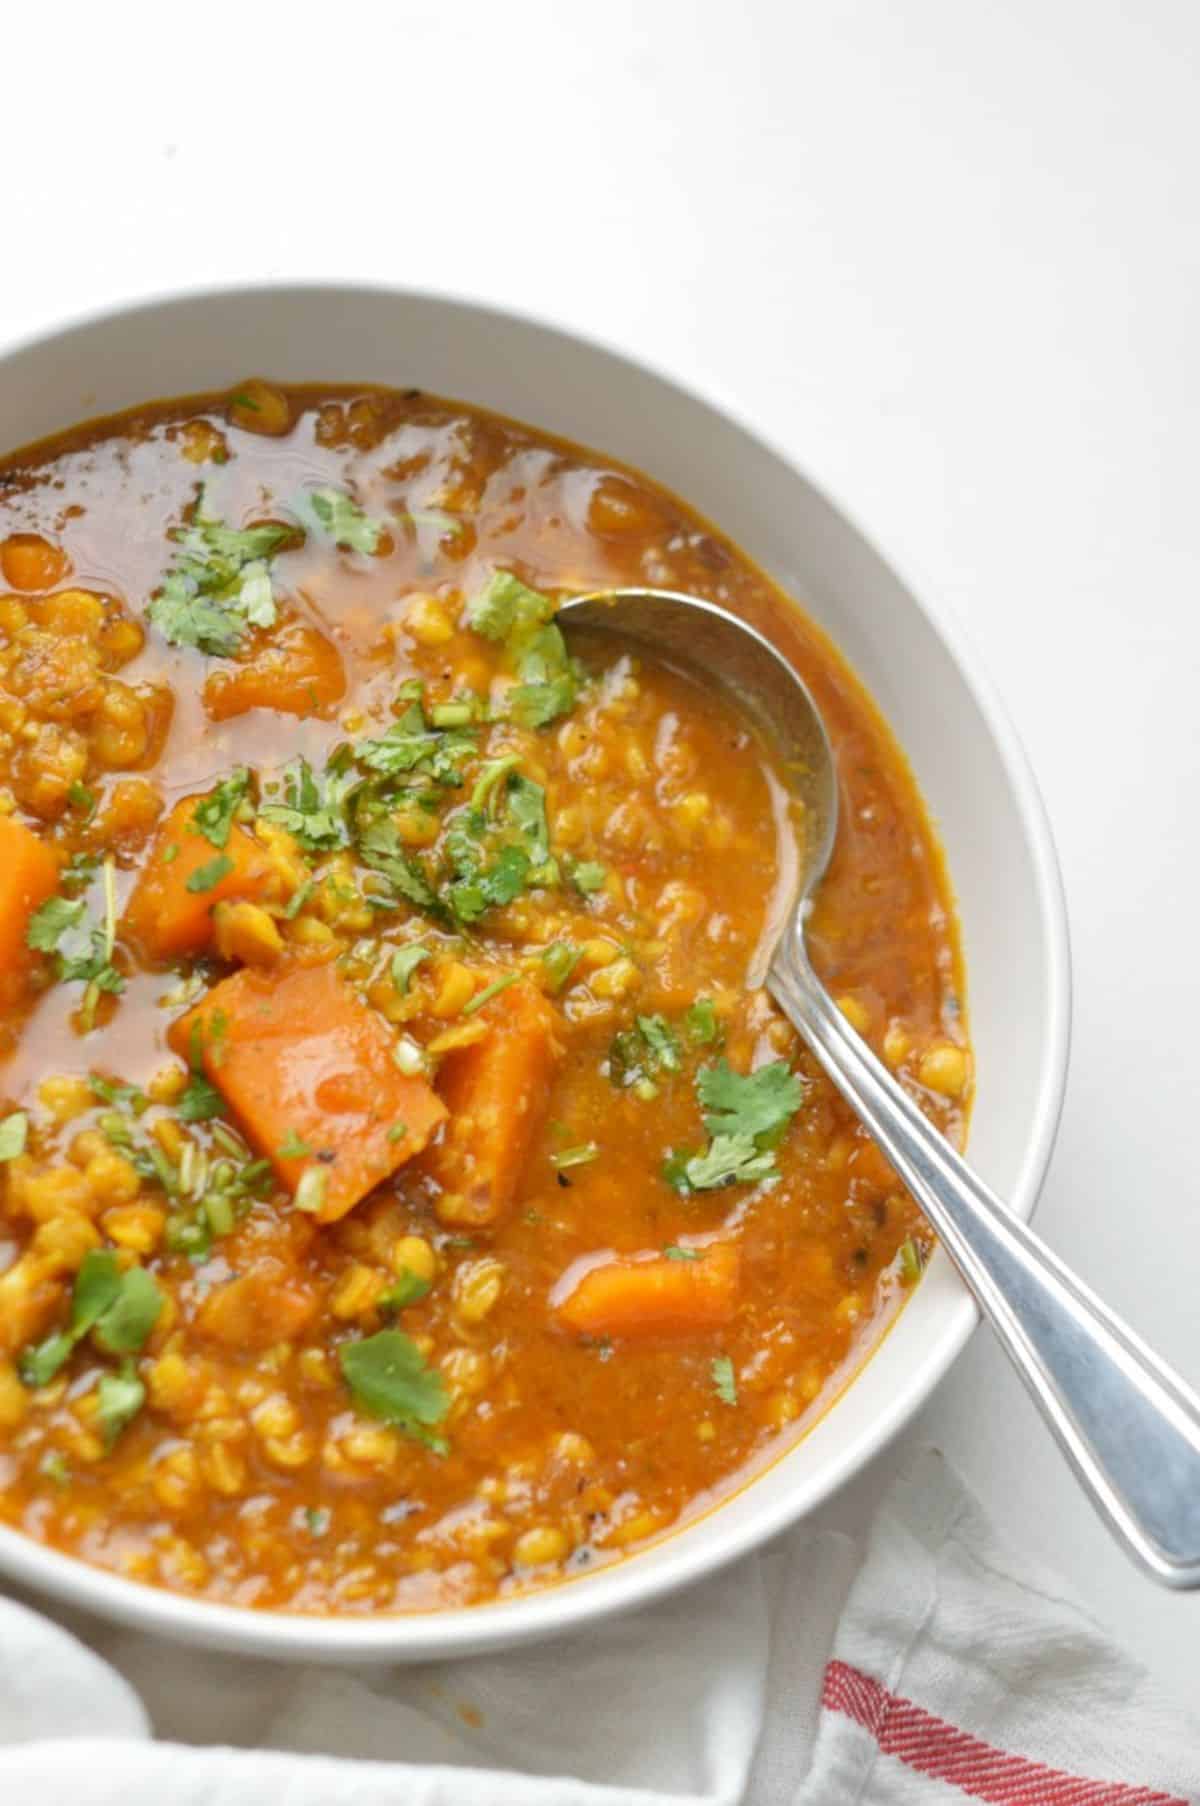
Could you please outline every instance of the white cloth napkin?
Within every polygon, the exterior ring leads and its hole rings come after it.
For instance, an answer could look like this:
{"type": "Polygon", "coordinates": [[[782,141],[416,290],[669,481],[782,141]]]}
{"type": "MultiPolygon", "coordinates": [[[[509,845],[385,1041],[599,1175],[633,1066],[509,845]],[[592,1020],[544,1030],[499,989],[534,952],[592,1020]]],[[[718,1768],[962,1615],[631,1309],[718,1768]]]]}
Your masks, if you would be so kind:
{"type": "Polygon", "coordinates": [[[971,1799],[1007,1806],[1195,1806],[1200,1799],[1200,1720],[1159,1696],[1151,1682],[1054,1585],[999,1545],[974,1501],[935,1453],[923,1453],[891,1491],[863,1553],[836,1533],[801,1533],[699,1588],[555,1647],[422,1669],[305,1670],[168,1649],[126,1632],[91,1632],[126,1678],[60,1627],[15,1602],[0,1600],[0,1801],[5,1806],[515,1806],[948,1806],[971,1799]],[[135,1687],[155,1704],[159,1743],[135,1687]]]}

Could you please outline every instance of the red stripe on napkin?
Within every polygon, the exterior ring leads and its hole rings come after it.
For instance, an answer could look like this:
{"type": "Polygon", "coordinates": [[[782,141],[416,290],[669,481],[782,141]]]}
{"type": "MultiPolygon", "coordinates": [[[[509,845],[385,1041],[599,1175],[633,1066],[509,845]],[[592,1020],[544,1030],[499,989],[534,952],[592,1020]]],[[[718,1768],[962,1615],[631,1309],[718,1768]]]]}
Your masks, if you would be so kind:
{"type": "Polygon", "coordinates": [[[913,1702],[886,1690],[877,1680],[836,1659],[826,1666],[821,1705],[848,1717],[874,1736],[882,1753],[894,1756],[915,1770],[959,1788],[963,1793],[997,1806],[1190,1806],[1186,1800],[1152,1788],[1086,1779],[998,1749],[938,1717],[913,1702]]]}

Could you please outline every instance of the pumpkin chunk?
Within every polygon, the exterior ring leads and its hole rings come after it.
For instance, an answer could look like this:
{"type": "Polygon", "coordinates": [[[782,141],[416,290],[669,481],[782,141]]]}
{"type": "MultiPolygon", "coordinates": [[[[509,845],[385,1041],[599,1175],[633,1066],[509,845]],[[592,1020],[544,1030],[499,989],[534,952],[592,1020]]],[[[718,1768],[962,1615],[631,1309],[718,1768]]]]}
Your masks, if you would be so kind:
{"type": "Polygon", "coordinates": [[[9,816],[0,816],[0,1002],[9,1003],[17,996],[30,964],[25,935],[33,912],[54,893],[58,886],[59,866],[55,852],[32,831],[9,816]]]}
{"type": "Polygon", "coordinates": [[[220,1091],[254,1149],[273,1163],[278,1179],[319,1223],[337,1220],[425,1146],[448,1110],[422,1077],[403,1075],[392,1060],[393,1038],[380,1017],[357,998],[329,964],[296,965],[278,974],[246,968],[215,986],[201,1003],[171,1025],[169,1042],[184,1058],[200,1058],[209,1081],[220,1091]]]}
{"type": "Polygon", "coordinates": [[[431,1157],[431,1169],[448,1196],[439,1212],[444,1220],[483,1226],[500,1220],[512,1206],[535,1137],[547,1110],[551,1078],[561,1054],[553,1009],[533,986],[521,981],[503,991],[485,1006],[488,1034],[478,1042],[447,1053],[439,1074],[438,1089],[453,1118],[446,1137],[431,1157]]]}
{"type": "Polygon", "coordinates": [[[588,1269],[554,1306],[560,1324],[579,1335],[630,1338],[701,1333],[727,1324],[736,1313],[739,1297],[739,1252],[731,1243],[716,1243],[701,1252],[696,1260],[674,1260],[666,1256],[615,1258],[588,1269]]]}
{"type": "Polygon", "coordinates": [[[213,913],[218,902],[282,900],[291,888],[286,870],[286,856],[295,846],[287,839],[282,855],[278,839],[269,850],[246,827],[234,822],[223,849],[216,846],[194,825],[195,807],[205,799],[194,795],[177,803],[165,820],[128,903],[123,927],[151,959],[164,960],[201,953],[211,944],[214,930],[213,913]]]}

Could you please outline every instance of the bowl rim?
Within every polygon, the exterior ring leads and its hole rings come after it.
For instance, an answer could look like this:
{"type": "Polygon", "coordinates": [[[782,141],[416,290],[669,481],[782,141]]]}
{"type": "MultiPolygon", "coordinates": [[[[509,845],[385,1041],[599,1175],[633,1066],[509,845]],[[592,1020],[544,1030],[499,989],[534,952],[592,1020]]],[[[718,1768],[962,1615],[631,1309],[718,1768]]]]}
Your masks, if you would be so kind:
{"type": "MultiPolygon", "coordinates": [[[[686,1524],[653,1544],[653,1561],[629,1557],[588,1577],[508,1600],[426,1613],[365,1618],[308,1616],[198,1600],[103,1570],[0,1523],[0,1570],[12,1581],[130,1628],[192,1645],[255,1657],[336,1662],[421,1661],[476,1654],[564,1637],[575,1630],[659,1600],[740,1560],[815,1510],[854,1476],[909,1423],[956,1360],[981,1317],[964,1286],[948,1304],[936,1347],[905,1375],[885,1409],[830,1458],[799,1501],[786,1495],[711,1539],[688,1537],[686,1524]]],[[[777,440],[754,425],[718,384],[703,383],[566,321],[458,291],[382,281],[300,276],[189,284],[107,300],[60,316],[14,337],[0,336],[0,368],[27,352],[125,315],[152,314],[178,306],[318,294],[417,303],[516,325],[622,364],[714,414],[782,464],[898,580],[945,650],[993,742],[1026,839],[1045,944],[1041,1069],[1032,1122],[1010,1203],[1017,1215],[1032,1216],[1054,1150],[1065,1097],[1071,1021],[1071,959],[1063,880],[1044,800],[1021,741],[962,621],[910,553],[902,559],[885,550],[833,488],[814,481],[777,440]]],[[[720,1504],[704,1513],[705,1522],[720,1523],[720,1504]]]]}

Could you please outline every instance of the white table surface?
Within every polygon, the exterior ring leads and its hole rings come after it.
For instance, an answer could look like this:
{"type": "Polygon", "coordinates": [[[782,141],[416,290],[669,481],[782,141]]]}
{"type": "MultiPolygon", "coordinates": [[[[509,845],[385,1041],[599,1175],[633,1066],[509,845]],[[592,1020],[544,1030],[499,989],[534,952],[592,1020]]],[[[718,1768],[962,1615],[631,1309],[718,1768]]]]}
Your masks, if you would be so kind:
{"type": "MultiPolygon", "coordinates": [[[[395,280],[514,303],[600,335],[736,402],[893,553],[955,603],[1007,701],[1041,779],[1063,862],[1075,946],[1075,1039],[1065,1120],[1038,1221],[1053,1243],[1196,1380],[1200,1380],[1200,1045],[1197,1040],[1200,557],[1197,550],[1200,396],[1200,14],[1192,0],[837,0],[641,0],[282,5],[139,6],[6,8],[0,87],[5,166],[0,217],[0,341],[87,306],[183,283],[308,274],[395,280]]],[[[1167,1679],[1190,1686],[1200,1642],[1200,1596],[1164,1595],[1134,1572],[1091,1516],[1005,1363],[982,1330],[913,1428],[825,1515],[861,1523],[892,1465],[917,1438],[939,1442],[1017,1543],[1054,1564],[1093,1611],[1167,1679]]]]}

